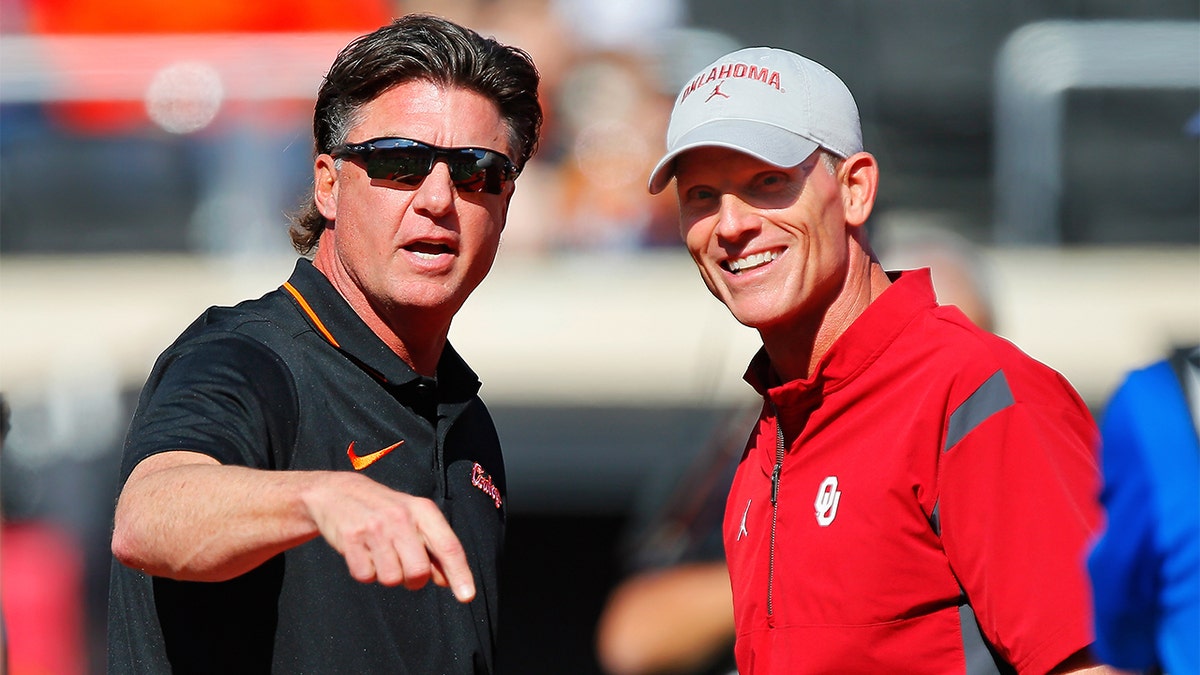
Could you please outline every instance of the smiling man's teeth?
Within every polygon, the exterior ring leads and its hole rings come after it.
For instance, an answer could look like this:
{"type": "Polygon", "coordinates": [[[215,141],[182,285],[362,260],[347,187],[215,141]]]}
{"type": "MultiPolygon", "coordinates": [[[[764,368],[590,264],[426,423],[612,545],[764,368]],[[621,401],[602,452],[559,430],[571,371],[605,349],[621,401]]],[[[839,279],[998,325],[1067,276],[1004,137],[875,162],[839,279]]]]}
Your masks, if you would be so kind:
{"type": "Polygon", "coordinates": [[[771,251],[752,255],[741,259],[728,261],[727,266],[730,271],[736,273],[761,266],[778,258],[778,252],[771,251]]]}

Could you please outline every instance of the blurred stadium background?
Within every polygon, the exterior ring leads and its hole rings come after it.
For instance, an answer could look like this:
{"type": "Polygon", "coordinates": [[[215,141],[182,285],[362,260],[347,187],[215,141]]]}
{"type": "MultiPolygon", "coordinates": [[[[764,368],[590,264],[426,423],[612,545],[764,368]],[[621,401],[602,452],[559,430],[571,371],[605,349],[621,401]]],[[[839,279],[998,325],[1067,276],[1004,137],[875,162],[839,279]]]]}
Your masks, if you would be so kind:
{"type": "Polygon", "coordinates": [[[673,194],[645,195],[646,176],[660,150],[673,93],[694,71],[733,47],[767,44],[803,52],[841,74],[860,103],[866,144],[881,160],[884,180],[872,227],[885,264],[922,264],[901,251],[905,243],[933,237],[971,248],[995,312],[996,330],[1070,378],[1098,415],[1121,373],[1200,337],[1200,13],[1196,0],[848,0],[831,4],[782,0],[522,0],[223,2],[0,0],[0,388],[12,412],[0,464],[5,526],[0,580],[14,673],[102,673],[109,528],[122,438],[138,391],[156,355],[205,307],[258,296],[280,284],[292,267],[285,214],[304,196],[310,178],[310,101],[333,55],[350,39],[405,11],[433,11],[527,49],[543,71],[548,119],[539,154],[521,177],[498,266],[461,313],[450,337],[481,377],[505,444],[510,490],[510,549],[501,666],[504,673],[597,673],[591,634],[606,593],[621,573],[619,547],[628,523],[663,494],[690,460],[752,399],[739,377],[757,342],[704,289],[675,233],[673,194]]]}

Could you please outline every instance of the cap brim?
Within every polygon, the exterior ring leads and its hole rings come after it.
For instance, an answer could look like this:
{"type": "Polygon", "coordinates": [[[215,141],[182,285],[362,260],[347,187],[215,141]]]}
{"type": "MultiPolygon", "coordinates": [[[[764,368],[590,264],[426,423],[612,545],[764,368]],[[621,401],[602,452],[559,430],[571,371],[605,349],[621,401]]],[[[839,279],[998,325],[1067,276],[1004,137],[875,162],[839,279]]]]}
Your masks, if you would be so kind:
{"type": "Polygon", "coordinates": [[[675,160],[682,154],[690,150],[702,147],[722,147],[744,153],[769,164],[780,167],[793,167],[799,165],[819,147],[818,143],[799,135],[776,126],[748,120],[715,120],[699,126],[682,135],[675,144],[675,148],[666,154],[656,165],[651,174],[648,186],[650,194],[659,194],[675,175],[675,160]]]}

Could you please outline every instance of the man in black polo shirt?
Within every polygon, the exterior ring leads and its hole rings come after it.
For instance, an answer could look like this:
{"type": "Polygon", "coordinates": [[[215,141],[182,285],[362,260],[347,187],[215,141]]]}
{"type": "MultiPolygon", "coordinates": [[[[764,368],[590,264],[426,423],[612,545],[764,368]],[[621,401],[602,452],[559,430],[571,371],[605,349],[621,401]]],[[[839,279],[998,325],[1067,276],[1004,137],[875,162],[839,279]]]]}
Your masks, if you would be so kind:
{"type": "Polygon", "coordinates": [[[452,318],[494,262],[517,174],[534,151],[541,122],[537,72],[526,54],[442,19],[412,14],[352,42],[336,59],[319,91],[315,114],[314,198],[293,228],[293,242],[302,255],[289,281],[263,298],[205,312],[159,359],[144,389],[126,443],[114,530],[109,625],[109,672],[484,673],[494,671],[499,563],[504,535],[505,472],[494,424],[478,395],[478,379],[446,341],[452,318]]]}

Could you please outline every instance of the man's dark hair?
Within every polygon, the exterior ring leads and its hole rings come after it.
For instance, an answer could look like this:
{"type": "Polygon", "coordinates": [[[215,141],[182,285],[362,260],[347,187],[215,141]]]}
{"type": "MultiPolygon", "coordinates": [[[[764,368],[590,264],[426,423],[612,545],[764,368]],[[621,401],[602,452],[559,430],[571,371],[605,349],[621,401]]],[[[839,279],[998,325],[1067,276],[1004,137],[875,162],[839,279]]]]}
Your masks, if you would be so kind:
{"type": "MultiPolygon", "coordinates": [[[[538,99],[539,74],[529,55],[519,48],[507,46],[447,20],[426,14],[409,14],[353,41],[339,53],[319,89],[314,112],[314,157],[344,142],[363,107],[397,85],[424,80],[443,86],[466,88],[494,101],[509,132],[511,144],[517,154],[510,158],[522,169],[536,148],[543,115],[538,99]]],[[[291,232],[293,246],[301,255],[313,252],[327,223],[311,198],[294,217],[291,232]]]]}

